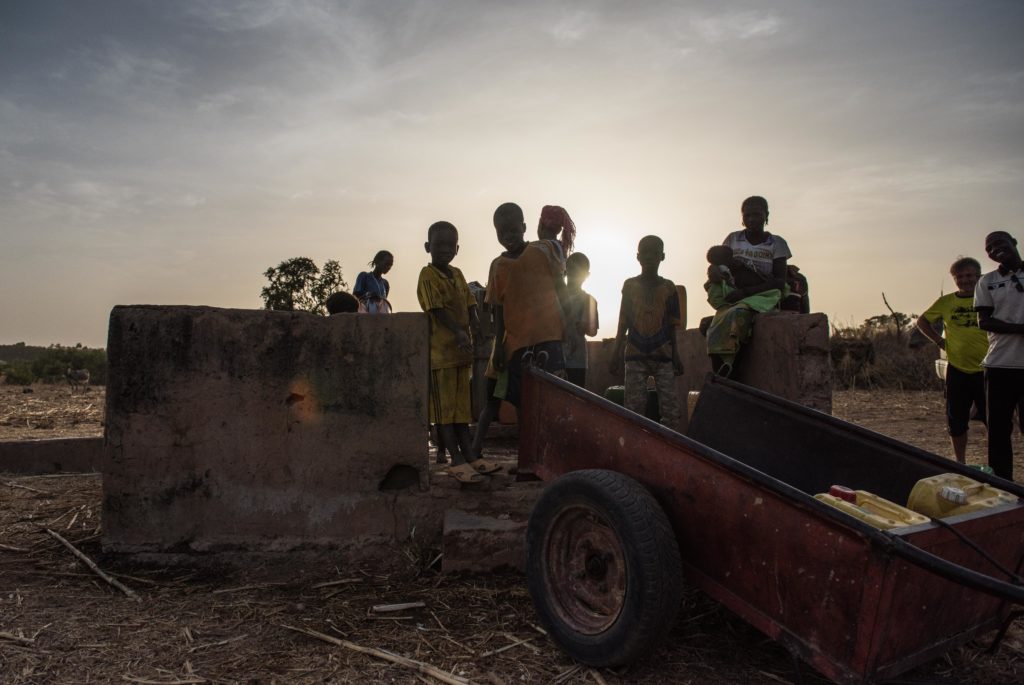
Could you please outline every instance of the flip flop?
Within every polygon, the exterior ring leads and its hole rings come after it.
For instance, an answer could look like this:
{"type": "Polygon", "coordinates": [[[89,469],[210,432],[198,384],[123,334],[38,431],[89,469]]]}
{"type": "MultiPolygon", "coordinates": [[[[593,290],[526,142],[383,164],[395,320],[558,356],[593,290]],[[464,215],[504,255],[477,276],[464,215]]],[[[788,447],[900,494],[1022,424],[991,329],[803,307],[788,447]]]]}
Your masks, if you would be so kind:
{"type": "Polygon", "coordinates": [[[471,465],[465,463],[449,468],[447,474],[461,483],[479,483],[484,481],[484,477],[477,472],[471,465]]]}
{"type": "Polygon", "coordinates": [[[502,467],[481,457],[473,461],[469,462],[469,466],[475,469],[478,473],[486,475],[500,471],[502,467]]]}

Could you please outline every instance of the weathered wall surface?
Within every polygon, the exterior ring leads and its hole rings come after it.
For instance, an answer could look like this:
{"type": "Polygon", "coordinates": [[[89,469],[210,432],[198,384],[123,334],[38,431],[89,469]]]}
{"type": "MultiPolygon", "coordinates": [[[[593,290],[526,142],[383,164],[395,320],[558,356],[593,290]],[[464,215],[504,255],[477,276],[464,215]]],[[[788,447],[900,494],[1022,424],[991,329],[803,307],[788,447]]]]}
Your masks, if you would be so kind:
{"type": "Polygon", "coordinates": [[[313,314],[173,306],[116,307],[111,313],[108,346],[109,368],[103,466],[105,547],[119,551],[185,551],[231,549],[281,550],[304,546],[347,544],[363,536],[395,535],[397,490],[378,490],[390,471],[394,488],[427,488],[427,442],[428,323],[423,314],[317,316],[313,314]]]}
{"type": "MultiPolygon", "coordinates": [[[[752,340],[744,350],[733,379],[823,412],[832,413],[832,378],[829,354],[829,329],[827,315],[819,313],[802,315],[790,312],[772,312],[757,315],[752,340]]],[[[706,340],[696,328],[682,334],[680,353],[686,372],[680,381],[680,390],[684,395],[692,390],[700,390],[706,374],[711,372],[710,360],[706,353],[706,340]]]]}
{"type": "MultiPolygon", "coordinates": [[[[760,314],[756,320],[752,339],[746,348],[734,379],[824,412],[831,413],[832,378],[829,355],[829,330],[827,316],[819,313],[803,315],[787,312],[760,314]]],[[[690,390],[700,390],[712,366],[706,352],[706,339],[696,328],[679,332],[678,345],[685,372],[678,381],[682,402],[690,390]]],[[[606,370],[614,342],[610,340],[588,342],[589,366],[587,384],[589,390],[601,395],[607,386],[622,383],[622,376],[614,377],[606,370]]]]}

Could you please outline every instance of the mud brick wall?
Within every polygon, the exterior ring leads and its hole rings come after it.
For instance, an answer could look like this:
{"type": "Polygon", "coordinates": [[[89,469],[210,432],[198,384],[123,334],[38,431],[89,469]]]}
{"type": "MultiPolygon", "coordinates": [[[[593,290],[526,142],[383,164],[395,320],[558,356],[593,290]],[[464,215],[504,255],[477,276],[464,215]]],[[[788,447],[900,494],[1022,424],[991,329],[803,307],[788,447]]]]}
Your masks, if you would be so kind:
{"type": "MultiPolygon", "coordinates": [[[[737,371],[733,378],[741,382],[826,413],[832,413],[832,378],[829,351],[829,328],[827,316],[821,313],[799,314],[788,312],[771,312],[756,316],[752,339],[743,352],[737,371]]],[[[706,353],[706,340],[696,328],[682,333],[680,352],[686,373],[681,379],[680,390],[684,395],[692,390],[700,390],[706,374],[711,371],[710,361],[706,353]]]]}
{"type": "Polygon", "coordinates": [[[240,549],[273,551],[308,546],[345,544],[367,536],[394,534],[396,491],[427,488],[427,445],[428,321],[423,314],[317,316],[305,313],[175,306],[116,306],[111,313],[108,344],[109,368],[103,467],[104,547],[118,552],[180,552],[240,549]]]}
{"type": "MultiPolygon", "coordinates": [[[[821,313],[802,315],[786,312],[760,314],[756,320],[752,341],[747,346],[735,379],[741,382],[827,413],[831,413],[832,379],[829,355],[829,329],[827,316],[821,313]]],[[[700,390],[711,367],[706,351],[706,340],[696,328],[679,332],[678,345],[685,372],[678,381],[682,402],[690,390],[700,390]]],[[[607,370],[609,357],[614,346],[610,339],[588,342],[589,366],[587,384],[589,390],[599,394],[609,385],[622,383],[622,377],[615,378],[607,370]]]]}

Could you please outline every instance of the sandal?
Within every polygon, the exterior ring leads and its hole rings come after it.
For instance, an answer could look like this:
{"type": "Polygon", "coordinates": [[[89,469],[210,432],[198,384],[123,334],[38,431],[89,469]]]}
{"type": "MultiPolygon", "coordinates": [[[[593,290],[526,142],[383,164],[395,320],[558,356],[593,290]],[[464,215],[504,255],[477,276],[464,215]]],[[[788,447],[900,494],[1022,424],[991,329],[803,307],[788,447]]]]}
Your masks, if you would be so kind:
{"type": "Polygon", "coordinates": [[[501,466],[481,457],[469,462],[469,465],[477,472],[485,475],[494,473],[501,470],[501,466]]]}
{"type": "Polygon", "coordinates": [[[465,463],[449,468],[447,474],[461,483],[467,484],[479,483],[484,481],[484,477],[477,472],[471,465],[465,463]]]}

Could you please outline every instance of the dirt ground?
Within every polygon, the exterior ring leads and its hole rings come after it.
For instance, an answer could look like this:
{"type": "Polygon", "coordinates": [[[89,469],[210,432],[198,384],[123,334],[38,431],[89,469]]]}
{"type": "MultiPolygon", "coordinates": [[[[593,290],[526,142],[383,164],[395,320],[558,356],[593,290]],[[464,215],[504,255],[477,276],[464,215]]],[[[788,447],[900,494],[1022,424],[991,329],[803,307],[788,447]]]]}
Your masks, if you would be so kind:
{"type": "MultiPolygon", "coordinates": [[[[0,473],[0,683],[434,683],[443,681],[311,635],[312,631],[362,647],[388,650],[474,683],[665,683],[721,685],[728,683],[825,683],[805,666],[798,675],[786,651],[697,591],[687,591],[677,622],[661,647],[643,662],[622,670],[593,670],[573,663],[539,630],[523,577],[514,573],[467,576],[442,575],[436,571],[437,550],[414,542],[397,550],[395,569],[353,567],[327,555],[256,561],[229,567],[196,562],[167,567],[128,561],[101,551],[101,483],[98,475],[19,476],[0,473]],[[46,529],[62,536],[137,596],[138,602],[96,576],[46,529]],[[376,605],[421,601],[425,606],[393,612],[374,611],[376,605]]],[[[102,434],[103,389],[72,395],[65,386],[35,386],[29,395],[12,386],[0,386],[0,441],[102,434]]],[[[836,392],[834,414],[945,456],[949,453],[939,392],[836,392]]],[[[1005,685],[1024,683],[1024,629],[1019,621],[995,655],[985,655],[983,643],[968,644],[906,675],[923,682],[1005,685]]],[[[983,441],[969,442],[969,461],[983,462],[983,441]]],[[[1024,473],[1018,435],[1016,473],[1024,473]]]]}

